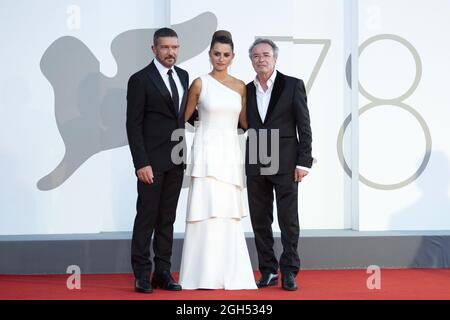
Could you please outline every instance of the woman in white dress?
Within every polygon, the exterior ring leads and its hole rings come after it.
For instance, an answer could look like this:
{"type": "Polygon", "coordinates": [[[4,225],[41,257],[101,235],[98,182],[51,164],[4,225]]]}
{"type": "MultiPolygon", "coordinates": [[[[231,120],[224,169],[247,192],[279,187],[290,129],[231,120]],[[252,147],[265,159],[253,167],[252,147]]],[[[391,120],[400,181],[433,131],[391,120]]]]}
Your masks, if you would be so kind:
{"type": "Polygon", "coordinates": [[[248,206],[246,194],[243,190],[244,176],[243,160],[237,130],[239,121],[242,128],[248,128],[245,109],[245,83],[228,74],[228,68],[234,57],[232,37],[229,32],[221,30],[214,33],[209,54],[213,69],[210,73],[195,79],[189,90],[185,119],[189,119],[196,107],[199,115],[199,121],[196,127],[190,160],[187,166],[187,175],[191,176],[186,217],[186,226],[179,281],[184,289],[224,289],[228,290],[257,289],[241,222],[242,218],[248,215],[248,206]]]}

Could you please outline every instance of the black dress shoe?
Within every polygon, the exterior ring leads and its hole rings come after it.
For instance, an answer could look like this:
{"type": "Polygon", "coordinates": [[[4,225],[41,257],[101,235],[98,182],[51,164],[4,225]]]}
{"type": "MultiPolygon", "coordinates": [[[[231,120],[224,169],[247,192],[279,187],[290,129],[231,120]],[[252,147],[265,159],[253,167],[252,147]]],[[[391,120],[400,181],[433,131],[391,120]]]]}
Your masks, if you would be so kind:
{"type": "Polygon", "coordinates": [[[154,273],[153,276],[152,281],[151,283],[154,288],[160,288],[165,290],[174,291],[178,291],[182,290],[182,289],[181,285],[177,284],[173,278],[172,277],[169,271],[164,271],[160,273],[154,273]]]}
{"type": "Polygon", "coordinates": [[[151,286],[149,277],[144,277],[140,278],[136,278],[135,281],[135,291],[141,293],[152,293],[153,291],[152,286],[151,286]]]}
{"type": "Polygon", "coordinates": [[[278,274],[274,274],[269,272],[263,272],[261,277],[259,281],[257,282],[257,286],[258,288],[262,288],[270,286],[277,286],[278,284],[278,274]]]}
{"type": "Polygon", "coordinates": [[[296,284],[294,275],[290,272],[284,272],[286,273],[282,273],[282,288],[289,291],[294,291],[298,289],[297,285],[296,284]]]}

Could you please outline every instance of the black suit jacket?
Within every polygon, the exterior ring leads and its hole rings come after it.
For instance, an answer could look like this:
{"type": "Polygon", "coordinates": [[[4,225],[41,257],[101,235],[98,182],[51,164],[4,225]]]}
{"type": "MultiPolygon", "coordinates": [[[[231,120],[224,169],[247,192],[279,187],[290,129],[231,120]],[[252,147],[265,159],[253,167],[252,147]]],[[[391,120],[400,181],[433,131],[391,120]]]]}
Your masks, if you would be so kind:
{"type": "Polygon", "coordinates": [[[127,113],[126,124],[128,140],[132,156],[135,169],[137,170],[145,166],[151,165],[154,171],[166,171],[177,165],[172,162],[171,155],[172,149],[181,141],[185,143],[184,135],[179,141],[171,141],[172,132],[177,129],[184,129],[185,125],[184,116],[184,112],[186,104],[189,80],[189,76],[186,71],[178,67],[174,67],[179,77],[185,92],[181,98],[181,105],[178,114],[176,111],[170,93],[153,61],[149,65],[131,76],[128,83],[127,100],[127,113]]]}
{"type": "MultiPolygon", "coordinates": [[[[278,71],[274,84],[269,105],[265,119],[261,119],[257,106],[256,92],[256,88],[253,81],[247,84],[247,99],[246,104],[249,129],[259,130],[264,129],[268,130],[267,149],[270,155],[270,130],[275,129],[279,129],[279,170],[274,174],[293,174],[294,170],[297,165],[311,168],[313,160],[311,153],[312,135],[310,125],[310,119],[307,104],[307,98],[304,84],[302,80],[282,74],[278,71]]],[[[262,165],[258,155],[258,161],[254,164],[249,163],[249,139],[248,137],[246,152],[246,175],[261,175],[261,167],[267,167],[271,165],[262,165]]],[[[258,146],[260,138],[256,134],[258,146]]],[[[259,151],[259,147],[255,149],[259,151]]]]}

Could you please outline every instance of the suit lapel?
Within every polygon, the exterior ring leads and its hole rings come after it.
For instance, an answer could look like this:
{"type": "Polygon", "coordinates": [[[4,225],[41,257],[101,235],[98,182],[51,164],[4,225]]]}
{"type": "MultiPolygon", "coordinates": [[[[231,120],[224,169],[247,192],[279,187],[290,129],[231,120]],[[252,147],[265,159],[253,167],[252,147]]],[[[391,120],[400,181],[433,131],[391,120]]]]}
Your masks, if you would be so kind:
{"type": "Polygon", "coordinates": [[[158,89],[161,94],[166,102],[172,114],[176,117],[176,113],[174,107],[173,101],[169,91],[166,86],[160,74],[153,61],[152,62],[149,66],[149,71],[148,76],[149,74],[150,79],[158,89]]]}
{"type": "Polygon", "coordinates": [[[256,88],[254,83],[252,81],[249,86],[249,90],[247,93],[247,94],[249,98],[249,105],[251,112],[255,113],[257,115],[257,119],[260,121],[261,125],[263,122],[260,115],[257,104],[256,95],[256,88]]]}
{"type": "Polygon", "coordinates": [[[274,109],[274,108],[278,101],[284,88],[284,75],[276,70],[277,74],[275,79],[274,86],[272,92],[271,97],[266,115],[265,119],[264,120],[264,124],[267,122],[271,115],[274,109]]]}

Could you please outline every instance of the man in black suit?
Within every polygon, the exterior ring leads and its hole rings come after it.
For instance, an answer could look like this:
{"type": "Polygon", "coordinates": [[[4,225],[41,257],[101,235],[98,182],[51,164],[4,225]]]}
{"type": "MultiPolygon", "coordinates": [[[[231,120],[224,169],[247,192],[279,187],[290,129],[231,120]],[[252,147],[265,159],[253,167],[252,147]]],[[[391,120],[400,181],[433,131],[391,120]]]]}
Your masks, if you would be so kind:
{"type": "Polygon", "coordinates": [[[251,219],[258,256],[261,278],[257,284],[261,288],[278,284],[278,268],[282,275],[282,288],[288,290],[297,290],[295,279],[300,267],[300,260],[297,250],[299,238],[298,203],[298,184],[307,174],[312,165],[311,147],[312,139],[305,87],[302,80],[285,75],[275,70],[278,48],[274,42],[268,39],[257,39],[249,49],[250,59],[257,74],[254,81],[247,84],[247,113],[249,129],[249,137],[247,141],[246,162],[247,186],[251,219]],[[273,212],[273,190],[275,190],[279,224],[283,249],[279,263],[275,257],[273,247],[274,241],[272,232],[273,212]],[[271,163],[261,158],[260,153],[270,156],[271,163]],[[278,139],[271,141],[270,136],[276,132],[278,139]],[[256,139],[251,139],[252,129],[255,134],[256,139]],[[261,138],[265,131],[269,139],[261,138]]]}
{"type": "Polygon", "coordinates": [[[135,278],[135,288],[136,292],[151,293],[154,287],[177,291],[182,287],[175,282],[170,273],[173,236],[173,224],[175,220],[177,203],[181,189],[184,174],[182,162],[172,158],[172,151],[181,141],[172,141],[171,137],[174,130],[184,129],[184,114],[189,80],[187,72],[175,66],[179,47],[177,34],[173,29],[161,28],[154,33],[152,50],[155,58],[149,65],[131,76],[128,83],[127,100],[127,118],[126,123],[128,140],[137,177],[137,213],[134,223],[131,253],[131,260],[135,278]],[[154,266],[155,270],[150,283],[152,264],[150,258],[150,244],[153,233],[154,266]]]}

